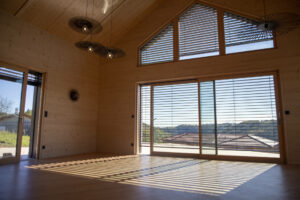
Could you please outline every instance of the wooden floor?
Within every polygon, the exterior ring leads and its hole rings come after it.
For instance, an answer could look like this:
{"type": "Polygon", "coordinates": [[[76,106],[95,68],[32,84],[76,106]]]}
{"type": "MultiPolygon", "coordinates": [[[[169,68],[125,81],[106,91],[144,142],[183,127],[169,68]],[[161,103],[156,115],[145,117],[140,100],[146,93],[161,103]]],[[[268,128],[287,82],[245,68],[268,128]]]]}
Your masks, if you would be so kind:
{"type": "Polygon", "coordinates": [[[278,199],[300,199],[300,166],[281,165],[257,163],[201,160],[197,159],[139,156],[120,156],[108,157],[93,155],[94,156],[74,157],[61,159],[42,161],[37,161],[33,160],[23,161],[19,164],[4,165],[0,166],[0,199],[28,199],[32,200],[37,199],[85,199],[96,199],[113,200],[117,199],[128,200],[154,200],[158,199],[169,200],[202,199],[228,199],[232,200],[253,199],[273,200],[278,199]]]}

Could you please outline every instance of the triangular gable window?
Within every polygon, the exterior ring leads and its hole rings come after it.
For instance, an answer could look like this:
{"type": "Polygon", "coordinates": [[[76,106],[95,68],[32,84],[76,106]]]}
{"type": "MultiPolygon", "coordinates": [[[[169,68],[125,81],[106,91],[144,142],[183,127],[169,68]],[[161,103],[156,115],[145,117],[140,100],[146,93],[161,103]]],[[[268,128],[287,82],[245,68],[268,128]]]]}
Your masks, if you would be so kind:
{"type": "Polygon", "coordinates": [[[173,61],[173,26],[174,25],[170,24],[166,27],[149,41],[140,49],[140,62],[142,65],[147,64],[159,63],[164,62],[173,61]]]}

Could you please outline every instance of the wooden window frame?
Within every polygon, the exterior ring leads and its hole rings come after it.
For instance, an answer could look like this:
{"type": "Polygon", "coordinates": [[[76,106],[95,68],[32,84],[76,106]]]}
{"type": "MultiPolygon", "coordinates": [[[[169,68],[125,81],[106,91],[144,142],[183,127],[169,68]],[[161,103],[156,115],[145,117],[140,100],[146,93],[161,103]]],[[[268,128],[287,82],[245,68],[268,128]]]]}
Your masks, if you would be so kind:
{"type": "MultiPolygon", "coordinates": [[[[215,57],[228,55],[232,54],[226,54],[225,49],[225,41],[224,18],[224,12],[229,12],[233,14],[237,15],[256,21],[260,21],[261,19],[255,16],[246,14],[233,10],[227,8],[223,8],[214,4],[205,2],[201,0],[194,0],[189,3],[173,17],[161,26],[155,31],[143,40],[139,46],[138,44],[137,53],[137,67],[141,67],[154,65],[178,62],[183,62],[187,60],[193,60],[197,59],[208,58],[206,57],[194,58],[183,60],[179,60],[179,28],[178,24],[179,22],[179,18],[182,14],[196,3],[213,8],[217,10],[218,35],[219,47],[219,55],[209,56],[208,57],[215,57]],[[147,64],[141,64],[140,60],[140,49],[168,25],[172,23],[173,25],[173,46],[174,54],[173,61],[160,62],[147,64]]],[[[236,54],[241,54],[253,52],[258,51],[263,51],[273,49],[277,49],[276,33],[273,30],[273,48],[261,49],[233,53],[236,54]]]]}

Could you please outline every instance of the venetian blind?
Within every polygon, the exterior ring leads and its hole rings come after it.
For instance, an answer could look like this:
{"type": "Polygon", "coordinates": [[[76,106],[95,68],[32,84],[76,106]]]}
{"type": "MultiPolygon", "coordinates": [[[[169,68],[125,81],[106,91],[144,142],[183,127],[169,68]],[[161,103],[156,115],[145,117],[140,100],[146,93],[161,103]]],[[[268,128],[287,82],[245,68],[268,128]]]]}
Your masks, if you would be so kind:
{"type": "Polygon", "coordinates": [[[196,4],[183,13],[183,14],[179,19],[179,57],[181,60],[186,59],[203,57],[213,55],[219,55],[218,29],[217,14],[217,10],[208,6],[202,5],[196,3],[196,4]]]}
{"type": "Polygon", "coordinates": [[[224,12],[224,25],[225,39],[226,53],[232,53],[246,51],[261,49],[268,48],[273,48],[273,35],[271,31],[264,31],[258,28],[258,23],[250,19],[233,14],[232,13],[224,12]]]}
{"type": "Polygon", "coordinates": [[[183,83],[178,82],[178,84],[160,85],[153,86],[153,127],[154,151],[161,152],[169,152],[169,151],[181,153],[181,152],[192,153],[199,153],[199,142],[198,119],[198,86],[197,82],[183,83]]]}
{"type": "Polygon", "coordinates": [[[42,81],[42,74],[37,72],[29,72],[28,75],[28,82],[27,84],[29,85],[40,86],[42,81]]]}
{"type": "Polygon", "coordinates": [[[170,24],[166,27],[159,33],[155,36],[140,49],[140,65],[149,64],[164,62],[173,61],[173,26],[174,25],[170,24]]]}
{"type": "Polygon", "coordinates": [[[150,104],[151,86],[149,85],[141,85],[140,90],[140,111],[139,115],[140,119],[139,118],[140,138],[140,153],[148,153],[146,152],[145,152],[150,146],[150,104]]]}
{"type": "Polygon", "coordinates": [[[0,78],[6,80],[15,81],[22,82],[23,80],[23,74],[25,73],[17,71],[2,67],[0,67],[0,78]]]}
{"type": "Polygon", "coordinates": [[[270,157],[279,157],[279,146],[277,120],[276,107],[276,102],[273,76],[259,76],[253,77],[218,80],[215,81],[216,115],[217,134],[218,155],[224,155],[252,156],[261,157],[267,156],[270,157]]]}
{"type": "MultiPolygon", "coordinates": [[[[274,75],[259,75],[261,76],[244,77],[206,81],[202,82],[180,82],[167,84],[157,84],[151,86],[153,91],[152,102],[149,104],[149,86],[144,88],[145,97],[141,96],[142,100],[145,102],[141,107],[144,119],[146,124],[150,123],[150,113],[153,113],[153,151],[158,152],[199,153],[200,147],[202,154],[211,154],[233,156],[264,157],[280,158],[277,111],[274,79],[274,75]],[[199,133],[201,137],[201,142],[199,146],[199,133]],[[197,113],[200,104],[200,114],[197,113]]],[[[147,124],[144,130],[150,130],[147,124]]]]}

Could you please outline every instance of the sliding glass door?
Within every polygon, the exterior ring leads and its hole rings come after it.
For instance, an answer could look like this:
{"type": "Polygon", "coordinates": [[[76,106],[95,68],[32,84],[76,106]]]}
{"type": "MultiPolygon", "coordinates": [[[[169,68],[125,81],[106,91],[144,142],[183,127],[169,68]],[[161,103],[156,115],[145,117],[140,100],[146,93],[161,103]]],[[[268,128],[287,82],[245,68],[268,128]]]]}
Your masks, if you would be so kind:
{"type": "Polygon", "coordinates": [[[189,83],[170,84],[162,85],[154,85],[152,94],[153,124],[153,151],[158,152],[190,153],[199,153],[199,140],[198,117],[198,87],[197,82],[193,82],[189,83]]]}
{"type": "MultiPolygon", "coordinates": [[[[214,79],[207,81],[195,80],[186,82],[177,82],[157,84],[151,84],[147,86],[150,104],[147,108],[149,110],[147,113],[150,120],[146,123],[144,122],[143,126],[148,125],[150,134],[150,151],[153,153],[173,153],[196,154],[211,156],[230,156],[249,157],[280,158],[279,122],[278,119],[277,99],[275,87],[275,74],[269,74],[265,75],[261,75],[242,77],[238,77],[223,79],[214,79]]],[[[145,93],[142,86],[140,91],[145,93]]]]}
{"type": "Polygon", "coordinates": [[[270,157],[279,158],[279,140],[278,133],[276,101],[273,75],[263,76],[217,80],[205,82],[200,82],[201,125],[202,135],[202,154],[212,154],[232,156],[270,157]]]}
{"type": "Polygon", "coordinates": [[[24,90],[27,89],[23,87],[26,83],[25,76],[25,72],[17,71],[1,67],[0,68],[0,123],[0,159],[6,159],[4,158],[12,159],[16,158],[20,156],[20,151],[21,136],[23,124],[24,104],[24,90]]]}
{"type": "MultiPolygon", "coordinates": [[[[32,112],[36,112],[34,108],[37,104],[36,99],[39,95],[35,92],[37,87],[40,87],[41,79],[37,82],[34,78],[36,75],[26,70],[14,70],[2,67],[0,67],[0,162],[13,161],[17,161],[24,155],[28,156],[30,152],[30,144],[33,138],[31,133],[34,133],[32,122],[37,120],[31,120],[38,115],[32,112]]],[[[38,77],[42,77],[40,73],[38,77]]]]}

